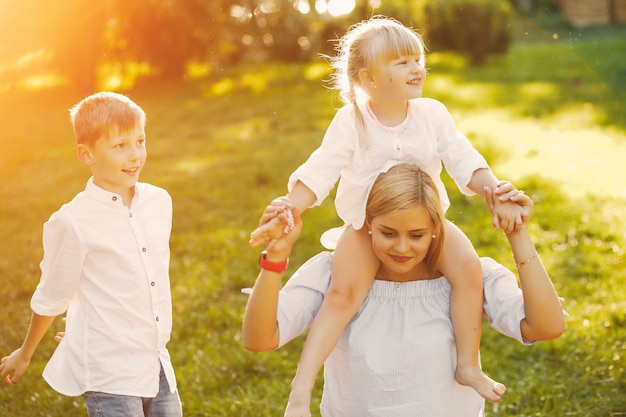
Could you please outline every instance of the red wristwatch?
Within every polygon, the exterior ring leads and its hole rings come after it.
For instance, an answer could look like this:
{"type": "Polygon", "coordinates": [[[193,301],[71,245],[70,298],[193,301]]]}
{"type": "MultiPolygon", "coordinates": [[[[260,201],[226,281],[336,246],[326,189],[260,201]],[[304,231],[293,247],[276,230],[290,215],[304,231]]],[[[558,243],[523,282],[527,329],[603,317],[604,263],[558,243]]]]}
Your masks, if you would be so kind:
{"type": "Polygon", "coordinates": [[[261,269],[279,273],[283,272],[287,269],[289,261],[288,257],[283,262],[273,262],[266,259],[267,251],[263,251],[260,255],[258,263],[261,269]]]}

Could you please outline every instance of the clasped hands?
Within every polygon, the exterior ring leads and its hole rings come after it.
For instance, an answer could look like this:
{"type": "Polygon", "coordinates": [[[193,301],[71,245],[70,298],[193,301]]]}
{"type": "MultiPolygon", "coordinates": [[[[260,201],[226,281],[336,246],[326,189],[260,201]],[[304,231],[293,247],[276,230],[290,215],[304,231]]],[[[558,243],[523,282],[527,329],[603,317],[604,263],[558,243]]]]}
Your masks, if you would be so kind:
{"type": "Polygon", "coordinates": [[[291,248],[299,236],[302,228],[302,223],[299,211],[288,197],[284,196],[274,199],[265,209],[259,221],[259,226],[251,233],[250,237],[249,244],[254,247],[265,245],[268,252],[275,251],[280,251],[291,248]]]}
{"type": "Polygon", "coordinates": [[[484,198],[492,215],[492,223],[495,229],[500,228],[506,235],[519,231],[527,222],[530,217],[535,203],[521,190],[517,190],[515,186],[508,181],[500,181],[494,190],[488,187],[484,188],[485,194],[484,198]]]}

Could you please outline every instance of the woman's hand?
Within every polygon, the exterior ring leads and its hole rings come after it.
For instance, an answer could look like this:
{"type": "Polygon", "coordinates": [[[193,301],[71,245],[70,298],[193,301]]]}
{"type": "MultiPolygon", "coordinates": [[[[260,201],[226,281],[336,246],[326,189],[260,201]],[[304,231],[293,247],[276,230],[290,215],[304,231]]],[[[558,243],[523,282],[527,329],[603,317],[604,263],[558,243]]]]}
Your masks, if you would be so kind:
{"type": "Polygon", "coordinates": [[[272,235],[266,244],[266,250],[269,256],[277,257],[282,254],[289,255],[293,246],[297,240],[302,230],[302,221],[299,212],[288,205],[285,209],[281,207],[280,212],[275,216],[281,220],[283,227],[279,234],[272,235]]]}

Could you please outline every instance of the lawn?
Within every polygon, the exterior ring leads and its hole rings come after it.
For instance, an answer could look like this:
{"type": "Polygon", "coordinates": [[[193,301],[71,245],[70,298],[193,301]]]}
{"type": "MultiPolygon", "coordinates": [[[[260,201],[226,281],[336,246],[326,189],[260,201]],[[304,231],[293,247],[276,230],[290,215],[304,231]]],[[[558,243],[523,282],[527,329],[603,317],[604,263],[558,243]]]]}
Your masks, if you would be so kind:
{"type": "MultiPolygon", "coordinates": [[[[626,298],[625,281],[626,218],[626,64],[618,51],[626,51],[626,27],[572,30],[553,17],[537,21],[522,20],[516,24],[516,42],[507,56],[493,57],[484,68],[468,68],[459,56],[433,52],[427,57],[430,74],[424,94],[444,101],[459,125],[490,162],[498,176],[512,180],[537,202],[531,229],[541,255],[570,315],[562,338],[525,348],[485,327],[481,353],[485,371],[508,386],[507,394],[498,405],[488,404],[488,416],[626,416],[626,298]]],[[[281,416],[303,339],[279,351],[260,354],[244,351],[240,339],[241,319],[246,300],[239,290],[253,284],[259,250],[247,246],[247,238],[266,202],[285,191],[286,177],[318,144],[339,100],[322,86],[328,69],[319,62],[304,66],[269,65],[235,68],[203,80],[141,85],[127,93],[148,111],[148,162],[141,179],[168,189],[174,200],[171,273],[175,328],[169,346],[176,369],[186,416],[281,416]]],[[[75,157],[67,109],[80,98],[52,90],[34,93],[1,93],[0,98],[0,196],[0,298],[0,355],[4,356],[20,345],[30,320],[29,299],[38,281],[41,252],[41,226],[49,215],[83,188],[89,174],[75,157]]],[[[54,347],[53,332],[63,328],[59,319],[47,339],[41,345],[28,372],[17,387],[0,387],[0,416],[29,417],[86,415],[80,398],[65,398],[52,391],[39,375],[54,347]]],[[[448,180],[453,205],[448,215],[472,238],[479,252],[514,267],[503,236],[491,228],[484,204],[476,198],[463,198],[448,180]]],[[[291,261],[290,272],[320,249],[319,232],[338,223],[330,198],[320,207],[305,213],[305,229],[291,261]]],[[[322,378],[315,390],[314,402],[320,401],[322,378]]]]}

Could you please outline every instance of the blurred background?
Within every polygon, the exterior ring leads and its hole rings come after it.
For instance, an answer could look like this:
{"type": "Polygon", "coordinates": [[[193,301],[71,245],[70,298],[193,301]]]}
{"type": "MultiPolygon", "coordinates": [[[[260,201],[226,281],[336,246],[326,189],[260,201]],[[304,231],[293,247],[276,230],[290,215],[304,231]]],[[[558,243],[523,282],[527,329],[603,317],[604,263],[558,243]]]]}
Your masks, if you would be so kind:
{"type": "MultiPolygon", "coordinates": [[[[287,177],[318,145],[341,100],[327,88],[331,73],[325,57],[334,53],[335,42],[351,25],[376,14],[389,15],[420,32],[428,49],[425,94],[446,104],[459,128],[486,157],[498,177],[511,180],[537,203],[530,227],[540,254],[569,313],[566,332],[557,340],[524,347],[485,327],[481,349],[483,367],[489,375],[507,384],[507,394],[499,404],[487,404],[487,416],[626,417],[626,258],[626,0],[0,0],[0,319],[0,357],[20,346],[30,319],[29,299],[39,279],[42,223],[84,187],[90,172],[77,161],[68,108],[98,89],[126,93],[147,111],[148,161],[141,179],[169,190],[174,202],[171,272],[174,324],[170,350],[177,373],[185,416],[282,416],[303,338],[278,351],[259,354],[245,351],[240,340],[241,318],[246,300],[240,289],[253,286],[259,250],[246,243],[265,205],[274,197],[285,193],[287,177]]],[[[64,328],[58,319],[37,352],[27,374],[16,387],[0,386],[0,417],[85,416],[82,399],[59,396],[41,379],[41,372],[55,345],[52,334],[64,328]]],[[[515,266],[500,232],[493,230],[483,201],[462,196],[448,178],[444,178],[453,204],[447,215],[469,235],[481,255],[491,256],[513,270],[515,266]]],[[[294,251],[288,273],[321,249],[320,232],[338,224],[331,195],[321,206],[304,214],[304,231],[294,251]]],[[[316,416],[323,383],[321,375],[314,394],[313,411],[316,416]]]]}
{"type": "Polygon", "coordinates": [[[278,61],[285,62],[307,62],[323,54],[332,54],[334,45],[331,40],[343,35],[348,25],[376,14],[390,15],[424,34],[430,49],[458,50],[481,63],[486,55],[507,52],[511,39],[511,19],[513,11],[529,15],[561,14],[575,28],[626,23],[626,0],[450,0],[210,0],[100,0],[96,2],[84,0],[1,0],[0,5],[0,92],[17,88],[31,89],[70,86],[85,94],[95,90],[129,88],[142,78],[177,79],[184,77],[202,77],[242,63],[278,61]]]}

